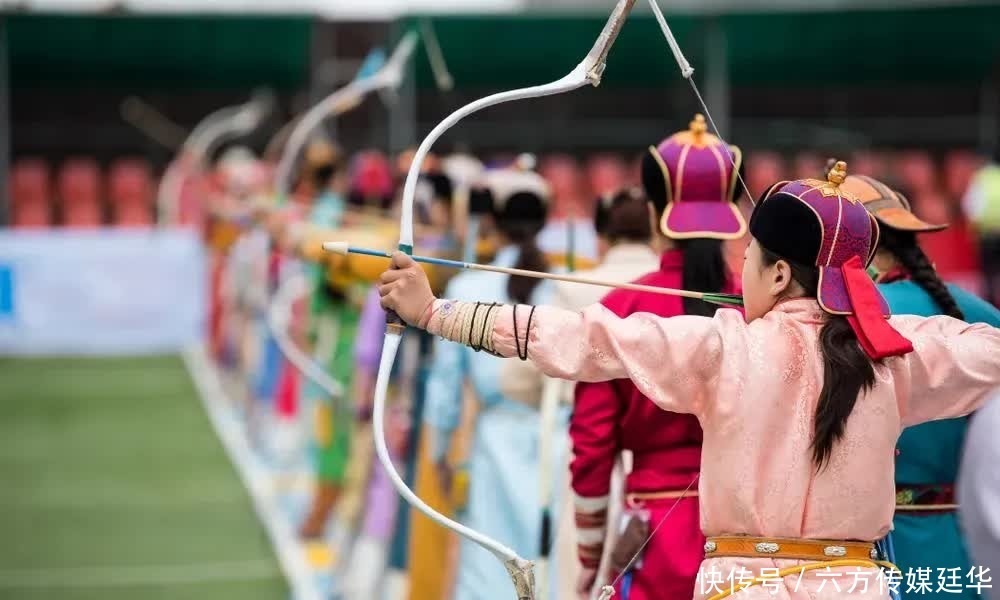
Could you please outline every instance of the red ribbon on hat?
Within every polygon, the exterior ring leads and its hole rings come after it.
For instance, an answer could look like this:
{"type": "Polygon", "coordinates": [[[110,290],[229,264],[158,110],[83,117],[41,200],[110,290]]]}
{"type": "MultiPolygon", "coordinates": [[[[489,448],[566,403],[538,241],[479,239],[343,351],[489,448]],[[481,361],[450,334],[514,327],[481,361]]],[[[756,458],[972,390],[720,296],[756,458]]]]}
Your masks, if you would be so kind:
{"type": "Polygon", "coordinates": [[[913,351],[912,343],[893,328],[883,314],[879,295],[875,286],[867,274],[859,257],[853,256],[840,267],[854,314],[846,316],[862,348],[871,359],[877,360],[887,357],[904,355],[913,351]]]}

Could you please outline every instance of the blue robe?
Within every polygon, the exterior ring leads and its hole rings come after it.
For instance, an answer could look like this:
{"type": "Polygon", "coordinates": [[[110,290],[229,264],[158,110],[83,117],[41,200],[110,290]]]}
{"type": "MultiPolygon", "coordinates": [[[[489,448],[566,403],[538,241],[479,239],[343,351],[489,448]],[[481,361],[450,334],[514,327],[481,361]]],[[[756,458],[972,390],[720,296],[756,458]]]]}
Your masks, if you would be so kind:
{"type": "MultiPolygon", "coordinates": [[[[450,435],[460,423],[463,380],[471,380],[480,403],[468,468],[470,478],[468,502],[463,523],[498,540],[530,560],[539,556],[540,516],[538,480],[539,412],[533,408],[504,396],[499,388],[499,375],[503,359],[437,338],[425,395],[424,420],[436,431],[432,445],[435,460],[446,455],[450,435]]],[[[453,600],[491,600],[513,596],[513,587],[509,576],[500,562],[488,551],[462,538],[453,600]]],[[[506,291],[507,279],[491,273],[470,271],[456,276],[449,284],[444,297],[473,301],[511,303],[506,291]]],[[[518,256],[516,248],[505,247],[497,253],[494,265],[512,268],[518,256]]],[[[531,302],[542,303],[551,293],[544,282],[535,289],[531,302]]],[[[563,465],[563,459],[557,456],[552,465],[563,465]]]]}
{"type": "MultiPolygon", "coordinates": [[[[957,513],[913,513],[898,511],[895,516],[893,536],[897,564],[905,575],[899,590],[908,599],[978,599],[974,589],[964,587],[961,594],[938,591],[939,569],[960,568],[963,583],[971,565],[961,533],[957,513]],[[932,592],[907,592],[906,573],[913,569],[931,567],[932,592]]],[[[967,423],[967,417],[926,423],[905,429],[898,440],[895,479],[898,485],[955,484],[967,423]]],[[[915,282],[903,280],[878,286],[894,314],[911,314],[923,316],[941,315],[941,311],[928,294],[915,282]]],[[[1000,326],[1000,311],[977,297],[957,287],[948,285],[967,322],[1000,326]]]]}

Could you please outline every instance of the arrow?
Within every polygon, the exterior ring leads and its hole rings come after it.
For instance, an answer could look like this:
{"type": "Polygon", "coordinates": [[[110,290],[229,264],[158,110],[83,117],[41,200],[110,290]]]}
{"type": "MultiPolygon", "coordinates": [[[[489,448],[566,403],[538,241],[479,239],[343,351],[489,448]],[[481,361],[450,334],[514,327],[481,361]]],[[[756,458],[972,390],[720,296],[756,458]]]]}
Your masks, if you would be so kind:
{"type": "MultiPolygon", "coordinates": [[[[426,256],[412,255],[412,259],[417,262],[452,268],[493,272],[509,275],[551,280],[659,294],[692,298],[723,306],[742,306],[743,301],[741,296],[719,293],[709,293],[629,283],[613,282],[569,275],[502,267],[426,256]]],[[[340,255],[357,254],[392,259],[392,253],[371,249],[351,246],[348,242],[327,242],[322,245],[325,251],[340,255]]]]}

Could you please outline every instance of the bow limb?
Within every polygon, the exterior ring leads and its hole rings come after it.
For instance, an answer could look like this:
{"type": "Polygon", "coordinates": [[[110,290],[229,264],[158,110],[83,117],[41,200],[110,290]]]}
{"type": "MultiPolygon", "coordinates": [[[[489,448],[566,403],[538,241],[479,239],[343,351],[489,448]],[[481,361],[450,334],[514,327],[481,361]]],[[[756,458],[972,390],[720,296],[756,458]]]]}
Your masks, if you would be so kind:
{"type": "Polygon", "coordinates": [[[354,81],[330,94],[306,112],[292,130],[283,151],[275,174],[275,193],[282,197],[288,193],[292,168],[297,157],[313,130],[327,118],[340,115],[355,107],[370,93],[381,90],[397,88],[402,83],[404,76],[404,67],[409,60],[416,48],[418,37],[415,32],[409,32],[402,39],[385,65],[374,74],[354,81]]]}
{"type": "Polygon", "coordinates": [[[290,362],[306,377],[318,385],[333,398],[343,398],[343,387],[309,356],[298,347],[288,334],[288,328],[291,318],[292,305],[308,293],[309,285],[303,275],[295,275],[285,279],[278,288],[268,312],[268,325],[280,350],[290,362]]]}
{"type": "MultiPolygon", "coordinates": [[[[410,166],[404,188],[400,227],[399,250],[411,254],[413,249],[413,209],[418,180],[423,162],[435,142],[448,130],[463,118],[483,109],[506,102],[554,95],[571,91],[589,84],[598,85],[604,70],[607,55],[625,20],[636,0],[620,0],[591,50],[580,64],[564,77],[549,84],[498,93],[473,102],[452,113],[431,131],[418,148],[410,166]]],[[[397,315],[389,312],[387,316],[387,331],[376,386],[373,417],[377,455],[393,484],[405,500],[436,522],[490,551],[504,564],[511,576],[519,599],[531,600],[535,599],[534,578],[531,562],[521,557],[510,548],[435,511],[407,487],[393,465],[386,446],[383,423],[389,378],[403,331],[405,327],[397,315]]]]}
{"type": "Polygon", "coordinates": [[[274,97],[268,93],[258,93],[249,101],[241,105],[223,108],[211,113],[196,125],[182,145],[177,157],[168,166],[157,190],[157,212],[162,224],[176,223],[179,218],[179,204],[184,181],[192,174],[201,174],[205,168],[205,158],[216,143],[224,139],[244,135],[256,129],[273,108],[274,97]]]}
{"type": "Polygon", "coordinates": [[[596,87],[600,83],[606,64],[608,54],[636,0],[620,0],[591,50],[576,68],[563,78],[548,84],[497,93],[475,101],[459,109],[447,117],[432,130],[419,146],[414,156],[407,175],[402,203],[400,250],[413,245],[412,214],[417,184],[423,162],[437,140],[460,120],[483,109],[506,102],[555,95],[571,91],[590,84],[596,87]]]}

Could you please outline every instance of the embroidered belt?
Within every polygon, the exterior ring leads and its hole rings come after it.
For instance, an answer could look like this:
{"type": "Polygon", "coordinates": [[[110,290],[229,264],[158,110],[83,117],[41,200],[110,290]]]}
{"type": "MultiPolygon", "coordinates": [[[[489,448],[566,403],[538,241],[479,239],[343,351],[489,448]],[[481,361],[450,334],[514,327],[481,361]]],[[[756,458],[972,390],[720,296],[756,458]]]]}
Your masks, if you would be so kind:
{"type": "Polygon", "coordinates": [[[688,497],[699,497],[697,488],[687,490],[666,490],[654,492],[643,492],[627,493],[625,497],[627,506],[633,506],[644,501],[648,501],[668,499],[676,499],[688,497]]]}
{"type": "Polygon", "coordinates": [[[955,501],[954,484],[932,484],[928,485],[896,485],[896,511],[921,512],[954,511],[959,507],[955,501]]]}
{"type": "Polygon", "coordinates": [[[853,541],[796,539],[797,538],[767,538],[747,536],[708,537],[704,547],[706,558],[725,557],[770,558],[816,561],[820,562],[847,559],[872,561],[878,557],[873,543],[853,541]]]}

